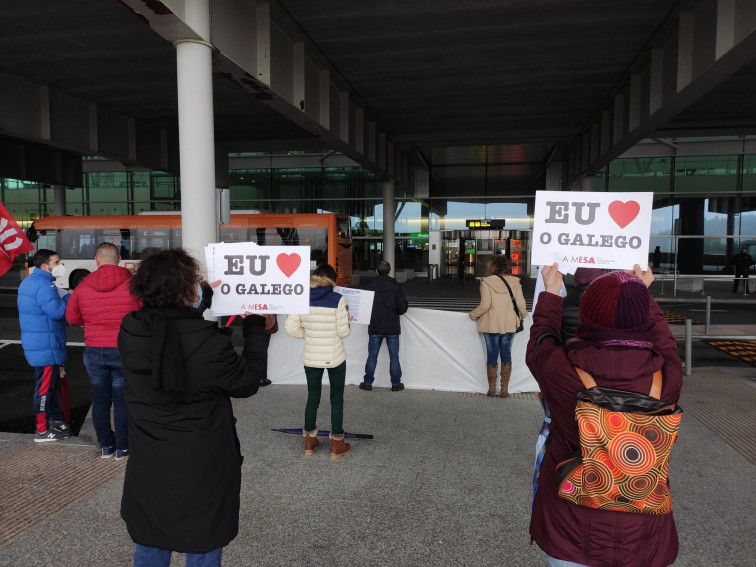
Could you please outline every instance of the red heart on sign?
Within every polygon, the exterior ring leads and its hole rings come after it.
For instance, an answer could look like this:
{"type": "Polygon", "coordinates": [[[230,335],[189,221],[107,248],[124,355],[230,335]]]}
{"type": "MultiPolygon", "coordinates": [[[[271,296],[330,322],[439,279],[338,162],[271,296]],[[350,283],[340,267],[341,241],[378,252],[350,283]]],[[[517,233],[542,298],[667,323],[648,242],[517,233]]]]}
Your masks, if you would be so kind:
{"type": "Polygon", "coordinates": [[[611,217],[620,228],[624,228],[636,218],[640,210],[640,206],[638,202],[634,201],[629,201],[625,203],[618,201],[613,201],[608,205],[608,210],[611,217]]]}
{"type": "Polygon", "coordinates": [[[287,277],[291,277],[301,264],[301,257],[297,254],[294,253],[290,254],[279,254],[276,259],[276,262],[279,268],[287,277]]]}

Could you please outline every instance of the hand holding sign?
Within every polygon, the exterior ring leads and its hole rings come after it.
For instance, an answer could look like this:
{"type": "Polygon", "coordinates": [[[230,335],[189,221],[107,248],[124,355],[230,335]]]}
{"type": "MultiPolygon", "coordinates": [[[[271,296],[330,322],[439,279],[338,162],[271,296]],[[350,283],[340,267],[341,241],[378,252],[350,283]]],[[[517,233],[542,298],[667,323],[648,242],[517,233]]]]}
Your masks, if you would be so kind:
{"type": "Polygon", "coordinates": [[[544,291],[557,295],[560,295],[563,277],[558,268],[558,263],[555,262],[552,266],[544,266],[541,272],[544,284],[544,291]]]}
{"type": "Polygon", "coordinates": [[[531,263],[535,265],[550,265],[558,261],[562,273],[571,273],[579,266],[607,269],[630,269],[635,263],[645,267],[648,262],[648,249],[653,193],[610,193],[538,191],[536,195],[531,263]]]}

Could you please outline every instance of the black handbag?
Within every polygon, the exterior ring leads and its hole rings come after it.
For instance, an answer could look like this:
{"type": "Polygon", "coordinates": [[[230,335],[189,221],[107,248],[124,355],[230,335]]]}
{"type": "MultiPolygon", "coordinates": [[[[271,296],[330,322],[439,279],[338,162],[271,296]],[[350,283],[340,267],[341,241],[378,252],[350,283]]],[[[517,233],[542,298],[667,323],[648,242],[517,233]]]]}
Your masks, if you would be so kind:
{"type": "Polygon", "coordinates": [[[518,318],[519,323],[515,333],[518,333],[524,330],[524,325],[522,316],[520,314],[516,303],[510,286],[502,276],[497,275],[502,281],[508,289],[515,312],[518,318]]]}

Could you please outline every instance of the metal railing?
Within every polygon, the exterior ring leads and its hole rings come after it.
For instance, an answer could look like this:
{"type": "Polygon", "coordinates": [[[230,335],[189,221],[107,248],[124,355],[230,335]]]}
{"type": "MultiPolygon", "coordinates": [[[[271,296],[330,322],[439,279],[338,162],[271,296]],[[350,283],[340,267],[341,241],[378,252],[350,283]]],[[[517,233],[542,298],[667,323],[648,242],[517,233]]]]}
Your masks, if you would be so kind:
{"type": "MultiPolygon", "coordinates": [[[[701,294],[705,296],[705,281],[727,281],[731,282],[735,279],[735,275],[693,274],[679,274],[675,272],[662,272],[654,273],[654,279],[662,284],[660,294],[664,295],[664,281],[673,281],[673,296],[677,298],[678,285],[678,281],[682,280],[686,280],[694,282],[700,280],[701,284],[701,294]]],[[[743,294],[745,295],[748,287],[749,279],[746,278],[743,294]]]]}

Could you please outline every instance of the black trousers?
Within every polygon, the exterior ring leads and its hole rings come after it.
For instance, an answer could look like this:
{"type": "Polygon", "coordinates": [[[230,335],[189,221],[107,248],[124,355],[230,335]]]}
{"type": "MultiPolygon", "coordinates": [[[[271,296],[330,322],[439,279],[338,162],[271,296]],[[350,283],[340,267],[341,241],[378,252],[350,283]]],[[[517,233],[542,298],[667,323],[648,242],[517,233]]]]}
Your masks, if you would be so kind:
{"type": "Polygon", "coordinates": [[[735,278],[733,284],[733,292],[737,292],[739,287],[739,282],[743,280],[744,286],[744,292],[748,294],[748,269],[741,271],[735,269],[735,278]]]}

